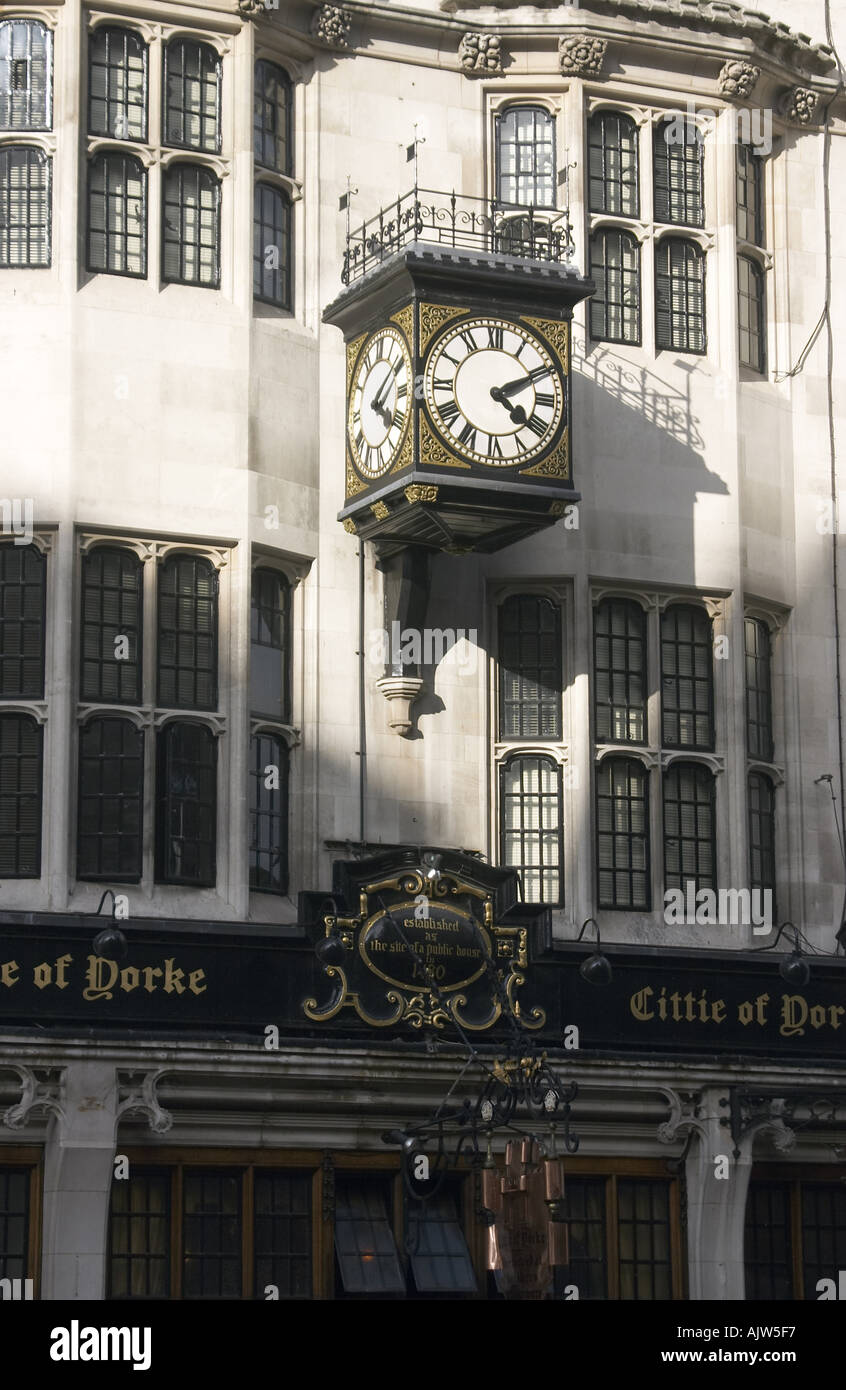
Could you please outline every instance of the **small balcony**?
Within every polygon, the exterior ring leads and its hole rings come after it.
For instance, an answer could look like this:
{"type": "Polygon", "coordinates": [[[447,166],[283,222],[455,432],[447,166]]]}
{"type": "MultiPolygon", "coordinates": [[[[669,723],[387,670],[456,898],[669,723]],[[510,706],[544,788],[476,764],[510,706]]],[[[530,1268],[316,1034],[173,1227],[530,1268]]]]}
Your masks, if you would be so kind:
{"type": "Polygon", "coordinates": [[[521,205],[420,188],[415,188],[347,234],[342,276],[343,284],[349,285],[408,245],[419,242],[472,251],[485,255],[499,254],[524,260],[568,264],[575,253],[568,210],[521,205]]]}

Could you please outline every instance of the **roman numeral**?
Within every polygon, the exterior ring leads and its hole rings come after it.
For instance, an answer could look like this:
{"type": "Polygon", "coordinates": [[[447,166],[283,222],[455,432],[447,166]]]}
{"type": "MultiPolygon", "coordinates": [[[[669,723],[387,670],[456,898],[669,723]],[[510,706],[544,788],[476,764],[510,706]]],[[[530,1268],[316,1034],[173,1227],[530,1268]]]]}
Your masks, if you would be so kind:
{"type": "Polygon", "coordinates": [[[457,404],[453,399],[439,407],[439,412],[443,421],[446,425],[450,425],[458,418],[461,413],[457,404]]]}
{"type": "Polygon", "coordinates": [[[490,435],[488,439],[487,448],[487,455],[489,459],[498,458],[503,458],[503,453],[498,435],[490,435]]]}
{"type": "Polygon", "coordinates": [[[355,436],[355,443],[357,450],[361,453],[364,447],[364,437],[361,429],[357,429],[355,436]]]}
{"type": "Polygon", "coordinates": [[[397,410],[394,420],[394,425],[401,431],[405,423],[406,415],[404,411],[397,410]]]}
{"type": "Polygon", "coordinates": [[[453,383],[452,380],[444,378],[433,378],[433,390],[447,390],[451,392],[453,383]]]}
{"type": "Polygon", "coordinates": [[[469,330],[462,330],[459,335],[470,353],[477,351],[477,344],[472,332],[469,330]]]}
{"type": "Polygon", "coordinates": [[[536,406],[552,408],[554,405],[554,395],[547,393],[536,393],[536,406]]]}
{"type": "Polygon", "coordinates": [[[398,400],[406,398],[408,388],[407,383],[403,382],[398,384],[396,390],[397,398],[398,400]]]}
{"type": "Polygon", "coordinates": [[[536,383],[550,375],[550,368],[544,364],[541,365],[531,370],[528,374],[532,383],[536,383]]]}
{"type": "Polygon", "coordinates": [[[443,349],[441,356],[457,367],[461,364],[461,359],[453,357],[450,353],[443,349]]]}
{"type": "Polygon", "coordinates": [[[468,422],[461,431],[458,436],[458,442],[471,450],[475,449],[477,430],[468,422]]]}
{"type": "Polygon", "coordinates": [[[355,410],[353,417],[353,427],[357,432],[360,424],[360,410],[355,410]]]}
{"type": "Polygon", "coordinates": [[[527,428],[533,432],[537,437],[541,437],[545,434],[549,424],[543,420],[537,413],[533,413],[527,421],[527,428]]]}
{"type": "Polygon", "coordinates": [[[487,325],[488,341],[488,347],[494,349],[502,350],[504,342],[504,329],[500,326],[493,326],[487,325]]]}

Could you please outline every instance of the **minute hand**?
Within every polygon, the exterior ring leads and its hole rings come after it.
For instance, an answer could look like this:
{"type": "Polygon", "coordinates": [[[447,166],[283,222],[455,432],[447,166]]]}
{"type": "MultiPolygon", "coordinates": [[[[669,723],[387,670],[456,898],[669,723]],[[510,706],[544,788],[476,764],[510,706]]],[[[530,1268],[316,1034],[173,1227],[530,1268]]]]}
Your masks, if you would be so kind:
{"type": "MultiPolygon", "coordinates": [[[[509,382],[498,388],[500,394],[504,396],[510,396],[532,384],[541,377],[540,373],[537,378],[534,374],[529,374],[509,382]]],[[[542,372],[543,377],[550,374],[547,372],[542,372]]]]}

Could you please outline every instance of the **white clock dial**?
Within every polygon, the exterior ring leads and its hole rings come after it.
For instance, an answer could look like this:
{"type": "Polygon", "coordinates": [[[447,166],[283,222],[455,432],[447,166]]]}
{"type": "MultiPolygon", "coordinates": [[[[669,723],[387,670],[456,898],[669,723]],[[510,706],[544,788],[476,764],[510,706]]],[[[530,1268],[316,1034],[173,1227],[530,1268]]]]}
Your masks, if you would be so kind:
{"type": "Polygon", "coordinates": [[[462,321],[444,335],[430,354],[424,377],[425,398],[433,421],[457,452],[479,463],[501,467],[527,462],[548,448],[561,424],[564,408],[564,395],[560,372],[554,358],[537,337],[518,323],[486,316],[462,321]]]}
{"type": "Polygon", "coordinates": [[[349,446],[356,466],[361,475],[368,479],[379,477],[392,465],[404,440],[410,414],[409,392],[411,376],[411,364],[407,348],[401,334],[394,328],[384,328],[372,336],[357,363],[350,396],[348,426],[349,446]]]}

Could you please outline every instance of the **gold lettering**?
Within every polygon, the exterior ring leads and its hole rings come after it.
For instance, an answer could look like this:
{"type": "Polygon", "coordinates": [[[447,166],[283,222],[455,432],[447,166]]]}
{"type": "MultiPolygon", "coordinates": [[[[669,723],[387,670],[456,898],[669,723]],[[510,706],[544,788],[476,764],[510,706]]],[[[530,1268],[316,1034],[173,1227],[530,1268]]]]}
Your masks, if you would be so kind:
{"type": "Polygon", "coordinates": [[[839,1029],[841,1025],[839,1021],[838,1015],[842,1015],[846,1010],[843,1006],[830,1005],[829,1007],[830,1021],[830,1025],[834,1030],[839,1029]]]}
{"type": "Polygon", "coordinates": [[[140,972],[138,968],[134,967],[125,967],[120,972],[120,988],[126,992],[130,992],[139,986],[140,980],[140,972]]]}
{"type": "Polygon", "coordinates": [[[63,989],[67,987],[68,982],[65,977],[66,969],[72,962],[72,955],[66,954],[57,959],[56,964],[56,988],[63,989]]]}
{"type": "Polygon", "coordinates": [[[147,966],[142,968],[142,972],[145,978],[144,989],[150,993],[154,992],[157,987],[153,981],[153,976],[161,977],[163,973],[161,969],[147,966]]]}
{"type": "Polygon", "coordinates": [[[43,989],[52,983],[52,968],[48,963],[44,962],[34,966],[33,977],[36,988],[43,989]]]}
{"type": "Polygon", "coordinates": [[[174,969],[174,958],[165,959],[165,977],[164,990],[168,993],[175,992],[181,995],[184,991],[185,987],[182,983],[184,976],[184,972],[180,969],[174,969]]]}
{"type": "Polygon", "coordinates": [[[11,987],[19,982],[17,974],[19,967],[17,961],[10,961],[0,965],[0,981],[4,987],[11,987]]]}
{"type": "Polygon", "coordinates": [[[99,998],[113,998],[112,990],[118,976],[118,965],[112,960],[89,954],[86,975],[88,984],[83,993],[83,999],[92,1000],[99,998]]]}
{"type": "Polygon", "coordinates": [[[804,1035],[805,1030],[804,1026],[808,1015],[808,1007],[804,997],[797,995],[790,996],[782,995],[782,1023],[779,1029],[781,1036],[804,1035]]]}
{"type": "Polygon", "coordinates": [[[189,982],[188,987],[196,996],[206,991],[206,984],[200,984],[200,981],[205,979],[205,974],[203,969],[197,969],[189,973],[189,982]]]}
{"type": "Polygon", "coordinates": [[[639,1021],[647,1021],[653,1018],[654,1014],[652,1010],[647,1011],[649,998],[653,995],[653,991],[650,986],[645,988],[632,995],[630,1001],[630,1010],[634,1017],[639,1021]]]}

